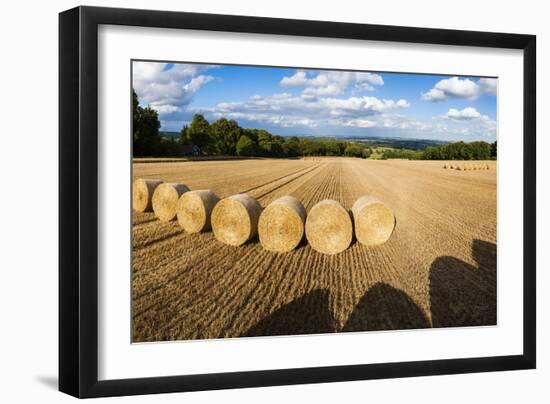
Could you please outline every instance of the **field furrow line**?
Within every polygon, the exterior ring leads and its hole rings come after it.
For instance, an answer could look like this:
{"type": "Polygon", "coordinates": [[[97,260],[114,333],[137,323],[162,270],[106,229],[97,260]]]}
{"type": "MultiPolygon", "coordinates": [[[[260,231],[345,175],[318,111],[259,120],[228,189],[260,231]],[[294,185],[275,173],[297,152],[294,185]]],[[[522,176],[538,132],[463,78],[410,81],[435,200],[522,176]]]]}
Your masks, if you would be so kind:
{"type": "Polygon", "coordinates": [[[209,163],[195,162],[162,164],[152,163],[145,171],[142,167],[134,169],[134,175],[152,174],[166,181],[184,182],[193,189],[212,188],[221,198],[244,190],[259,199],[263,207],[279,196],[291,195],[300,199],[308,211],[315,203],[327,198],[338,200],[347,209],[362,195],[369,194],[379,198],[394,210],[398,222],[392,236],[383,246],[365,247],[356,241],[345,251],[334,256],[319,254],[304,242],[293,252],[281,254],[264,251],[256,238],[238,249],[217,243],[211,232],[195,235],[185,234],[174,222],[167,224],[157,222],[152,213],[133,214],[133,341],[142,341],[236,337],[243,335],[278,335],[363,330],[382,325],[396,327],[441,326],[453,321],[475,324],[491,321],[495,313],[491,304],[496,295],[496,275],[494,271],[496,232],[496,170],[459,172],[443,169],[440,163],[413,161],[376,161],[348,158],[323,158],[316,160],[264,159],[209,163]],[[377,312],[368,311],[374,303],[377,312]],[[414,316],[401,312],[410,309],[414,316]]]}
{"type": "MultiPolygon", "coordinates": [[[[284,181],[279,184],[275,185],[271,182],[268,189],[259,193],[252,192],[250,196],[254,196],[256,199],[260,200],[274,192],[279,191],[283,188],[297,180],[301,179],[307,175],[319,169],[321,165],[319,165],[298,174],[289,179],[285,177],[284,181]]],[[[255,190],[259,192],[259,189],[255,190]]]]}
{"type": "Polygon", "coordinates": [[[271,184],[278,181],[303,172],[308,172],[308,170],[314,169],[320,164],[316,164],[313,168],[309,167],[303,168],[293,172],[278,177],[270,180],[266,182],[250,188],[244,189],[239,191],[239,193],[250,193],[258,189],[271,184]]]}
{"type": "MultiPolygon", "coordinates": [[[[202,310],[201,305],[212,303],[212,288],[217,288],[223,285],[226,289],[234,286],[225,280],[237,260],[232,261],[227,251],[220,251],[219,254],[213,253],[218,261],[209,268],[200,268],[190,263],[185,266],[185,270],[181,272],[181,276],[164,285],[159,291],[147,301],[148,305],[135,316],[135,321],[145,327],[148,331],[147,333],[155,339],[159,338],[165,340],[167,335],[171,335],[169,339],[194,338],[201,338],[203,334],[194,334],[196,326],[210,320],[208,313],[202,310]],[[187,325],[184,329],[185,335],[174,334],[174,329],[179,328],[170,325],[174,322],[187,325]],[[159,312],[164,316],[162,329],[156,329],[152,326],[157,323],[159,312]]],[[[251,247],[239,259],[245,259],[250,255],[254,256],[256,251],[251,247]]],[[[245,268],[253,275],[256,268],[245,268]]],[[[202,326],[199,330],[205,330],[202,326]]]]}
{"type": "MultiPolygon", "coordinates": [[[[192,302],[192,306],[186,305],[182,299],[175,303],[181,311],[191,314],[189,307],[192,307],[192,313],[195,317],[195,321],[200,322],[200,332],[192,338],[218,338],[221,330],[225,328],[232,315],[238,307],[254,287],[265,276],[272,261],[264,251],[258,251],[249,263],[245,257],[231,266],[225,273],[221,282],[217,283],[216,287],[203,291],[200,297],[192,302]]],[[[175,323],[170,321],[167,326],[169,328],[175,323]]]]}
{"type": "MultiPolygon", "coordinates": [[[[152,299],[151,295],[155,294],[158,290],[172,283],[176,284],[181,282],[182,277],[187,276],[191,277],[195,276],[207,278],[201,284],[201,291],[208,291],[208,288],[216,284],[225,274],[225,269],[227,265],[231,265],[231,259],[227,259],[232,256],[234,260],[241,259],[251,254],[253,250],[252,246],[236,255],[234,253],[234,247],[222,245],[216,242],[204,244],[204,248],[194,248],[184,249],[184,251],[192,251],[189,253],[182,253],[182,249],[175,248],[180,254],[168,261],[162,262],[159,266],[151,268],[155,275],[146,279],[136,279],[135,281],[149,286],[141,295],[137,295],[135,299],[136,302],[143,298],[152,299]],[[201,267],[201,265],[196,265],[197,260],[204,255],[210,256],[208,268],[201,267]]],[[[187,291],[192,292],[195,290],[193,285],[190,285],[187,291]]]]}

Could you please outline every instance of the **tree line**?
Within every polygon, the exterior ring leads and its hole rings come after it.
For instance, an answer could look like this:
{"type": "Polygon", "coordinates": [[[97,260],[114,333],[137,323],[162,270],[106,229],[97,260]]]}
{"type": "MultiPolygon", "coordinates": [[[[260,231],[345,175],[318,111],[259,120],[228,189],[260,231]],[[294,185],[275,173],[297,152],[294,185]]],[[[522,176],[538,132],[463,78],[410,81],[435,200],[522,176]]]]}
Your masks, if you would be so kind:
{"type": "Polygon", "coordinates": [[[201,155],[212,156],[255,156],[278,157],[319,156],[344,156],[368,158],[373,150],[368,146],[357,142],[300,138],[296,136],[288,137],[274,135],[263,129],[242,128],[235,120],[220,118],[211,123],[201,114],[195,114],[189,125],[185,125],[177,138],[172,137],[168,138],[160,136],[160,123],[157,112],[149,107],[144,108],[140,106],[137,94],[133,91],[133,150],[134,156],[174,156],[181,155],[183,150],[189,150],[184,146],[199,146],[201,155]]]}
{"type": "MultiPolygon", "coordinates": [[[[191,146],[199,146],[201,155],[210,156],[244,156],[287,157],[310,156],[340,156],[369,158],[373,152],[372,145],[365,142],[347,141],[331,139],[288,137],[274,135],[263,129],[241,128],[237,121],[220,118],[211,123],[202,114],[196,114],[190,123],[182,128],[179,137],[164,137],[159,134],[160,124],[158,112],[149,107],[140,107],[137,94],[133,90],[133,153],[134,157],[147,156],[180,156],[188,152],[191,146]]],[[[398,148],[389,148],[384,150],[380,158],[385,159],[463,160],[481,160],[496,159],[497,144],[480,141],[467,143],[461,142],[426,147],[423,151],[398,148]]]]}
{"type": "Polygon", "coordinates": [[[491,160],[497,158],[497,142],[489,143],[482,141],[476,141],[468,143],[461,141],[458,142],[427,147],[423,150],[397,149],[392,149],[384,150],[380,159],[398,159],[421,160],[491,160]]]}
{"type": "Polygon", "coordinates": [[[360,143],[332,140],[306,139],[295,136],[287,137],[272,134],[264,129],[254,129],[240,127],[237,121],[220,118],[210,124],[202,114],[196,114],[189,125],[182,128],[179,140],[181,144],[198,145],[204,155],[237,156],[293,157],[302,156],[346,156],[368,158],[372,152],[371,148],[360,143]]]}
{"type": "Polygon", "coordinates": [[[422,159],[427,160],[488,160],[497,158],[497,142],[489,143],[482,141],[476,141],[468,143],[461,141],[453,143],[440,145],[438,146],[427,147],[422,154],[422,159]]]}

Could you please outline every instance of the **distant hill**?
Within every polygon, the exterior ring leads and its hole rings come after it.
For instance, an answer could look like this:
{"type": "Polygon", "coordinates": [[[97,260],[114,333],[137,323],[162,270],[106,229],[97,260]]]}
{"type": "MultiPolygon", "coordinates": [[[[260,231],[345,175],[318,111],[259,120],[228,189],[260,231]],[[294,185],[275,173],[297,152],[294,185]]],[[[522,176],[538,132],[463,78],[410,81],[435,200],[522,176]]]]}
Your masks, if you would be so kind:
{"type": "Polygon", "coordinates": [[[452,142],[445,141],[422,139],[397,138],[377,137],[345,137],[344,140],[367,143],[374,147],[390,147],[400,149],[419,150],[423,150],[428,147],[438,146],[451,143],[452,142]]]}
{"type": "MultiPolygon", "coordinates": [[[[398,149],[419,150],[423,150],[428,147],[437,146],[452,143],[447,141],[443,141],[426,139],[402,138],[383,137],[349,136],[331,136],[295,135],[298,137],[303,139],[324,141],[325,140],[347,141],[364,143],[371,147],[386,147],[398,149]]],[[[283,136],[286,138],[290,136],[283,136]]]]}
{"type": "MultiPolygon", "coordinates": [[[[399,149],[418,150],[423,150],[428,147],[437,146],[452,143],[447,141],[443,141],[426,139],[402,138],[379,137],[333,136],[295,135],[300,138],[311,140],[336,140],[358,142],[367,144],[371,147],[387,147],[399,149]]],[[[160,131],[159,133],[161,137],[168,138],[179,138],[182,134],[179,132],[167,131],[160,131]]],[[[284,138],[290,138],[287,134],[284,138]]]]}

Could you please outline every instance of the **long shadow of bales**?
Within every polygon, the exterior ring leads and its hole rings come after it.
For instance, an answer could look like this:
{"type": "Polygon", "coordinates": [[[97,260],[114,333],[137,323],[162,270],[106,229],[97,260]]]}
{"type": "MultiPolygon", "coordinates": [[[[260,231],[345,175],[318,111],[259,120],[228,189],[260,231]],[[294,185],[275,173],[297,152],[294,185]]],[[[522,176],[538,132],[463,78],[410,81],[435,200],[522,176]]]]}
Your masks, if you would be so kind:
{"type": "Polygon", "coordinates": [[[454,257],[447,256],[439,257],[432,263],[429,279],[429,288],[432,320],[431,324],[423,310],[403,291],[381,282],[374,284],[361,298],[342,329],[338,329],[336,322],[329,309],[329,291],[325,289],[316,289],[281,307],[260,321],[241,336],[260,336],[318,334],[322,333],[390,330],[417,329],[433,327],[450,327],[492,325],[496,324],[496,244],[475,239],[472,246],[472,254],[478,266],[473,266],[454,257]]]}
{"type": "Polygon", "coordinates": [[[302,296],[283,306],[259,322],[242,335],[247,337],[256,336],[293,335],[308,334],[329,333],[336,332],[336,324],[329,309],[329,294],[328,290],[322,289],[316,289],[302,296]]]}
{"type": "Polygon", "coordinates": [[[496,244],[475,239],[472,246],[472,255],[478,266],[473,266],[456,258],[446,256],[437,258],[432,264],[429,278],[432,321],[433,327],[445,327],[495,325],[497,320],[496,301],[496,244]]]}
{"type": "Polygon", "coordinates": [[[356,306],[342,330],[343,332],[406,329],[425,328],[430,327],[429,321],[421,308],[404,292],[385,283],[376,283],[365,293],[356,306]]]}

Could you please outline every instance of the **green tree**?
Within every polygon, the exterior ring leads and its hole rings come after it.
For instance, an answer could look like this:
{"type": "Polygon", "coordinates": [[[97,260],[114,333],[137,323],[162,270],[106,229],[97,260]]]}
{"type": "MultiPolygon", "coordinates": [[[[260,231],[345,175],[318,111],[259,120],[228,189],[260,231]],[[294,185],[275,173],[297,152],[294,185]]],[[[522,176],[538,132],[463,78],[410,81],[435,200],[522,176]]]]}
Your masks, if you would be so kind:
{"type": "Polygon", "coordinates": [[[496,143],[492,144],[482,141],[476,141],[469,143],[460,141],[450,144],[445,144],[437,146],[431,146],[426,148],[422,154],[422,159],[433,160],[485,160],[493,157],[493,147],[495,148],[494,152],[496,157],[496,143]]]}
{"type": "Polygon", "coordinates": [[[301,151],[300,142],[299,138],[295,136],[289,138],[282,144],[283,152],[286,156],[293,157],[299,156],[301,155],[301,151]]]}
{"type": "MultiPolygon", "coordinates": [[[[139,121],[139,117],[141,108],[139,105],[139,100],[135,90],[133,90],[132,101],[133,118],[133,122],[134,128],[136,127],[136,123],[139,121]]],[[[134,131],[134,136],[135,134],[135,129],[134,131]]]]}
{"type": "Polygon", "coordinates": [[[212,138],[216,145],[217,151],[222,155],[236,155],[236,146],[241,134],[241,129],[235,120],[228,120],[224,118],[221,118],[212,123],[210,129],[210,133],[212,138]]]}
{"type": "Polygon", "coordinates": [[[180,132],[180,143],[183,144],[189,144],[188,131],[188,126],[186,125],[184,125],[180,132]]]}
{"type": "Polygon", "coordinates": [[[272,138],[272,142],[271,149],[272,156],[281,157],[285,155],[284,149],[283,146],[285,142],[285,141],[284,137],[276,135],[275,134],[272,138]]]}
{"type": "Polygon", "coordinates": [[[302,150],[302,154],[308,156],[326,156],[326,146],[324,142],[313,140],[309,140],[304,140],[301,144],[302,150]]]}
{"type": "Polygon", "coordinates": [[[367,147],[362,149],[362,158],[367,159],[372,155],[372,149],[369,147],[367,147]]]}
{"type": "Polygon", "coordinates": [[[133,91],[132,101],[133,135],[133,155],[138,156],[154,155],[159,152],[160,142],[161,141],[159,133],[160,123],[157,111],[149,107],[143,108],[139,105],[139,100],[137,94],[133,91]]]}
{"type": "Polygon", "coordinates": [[[158,154],[166,156],[175,156],[180,154],[180,141],[173,137],[162,137],[159,145],[158,154]]]}
{"type": "Polygon", "coordinates": [[[424,154],[421,151],[405,149],[388,149],[383,152],[381,159],[385,160],[388,159],[403,159],[414,160],[421,159],[424,154]]]}
{"type": "Polygon", "coordinates": [[[468,143],[472,151],[472,158],[475,160],[487,160],[491,158],[491,146],[489,143],[481,141],[478,141],[474,142],[468,143]]]}
{"type": "Polygon", "coordinates": [[[237,155],[242,156],[251,156],[255,155],[256,150],[256,146],[255,142],[245,135],[242,135],[239,139],[236,145],[236,151],[237,155]]]}
{"type": "Polygon", "coordinates": [[[276,157],[282,157],[284,154],[282,144],[279,140],[275,139],[274,139],[271,144],[271,146],[270,155],[276,157]]]}
{"type": "Polygon", "coordinates": [[[272,151],[273,137],[270,133],[264,130],[258,130],[257,133],[258,152],[262,155],[264,156],[268,156],[272,155],[272,151]]]}
{"type": "MultiPolygon", "coordinates": [[[[338,142],[331,141],[326,143],[326,155],[329,156],[339,156],[343,154],[339,144],[339,142],[338,142]]],[[[345,151],[345,147],[344,145],[344,149],[345,151]]]]}
{"type": "Polygon", "coordinates": [[[190,144],[196,145],[200,147],[203,152],[210,154],[214,154],[216,150],[215,145],[212,138],[210,134],[210,125],[203,115],[199,114],[195,114],[193,118],[191,123],[187,130],[187,139],[190,144]]]}
{"type": "Polygon", "coordinates": [[[258,130],[256,129],[249,129],[245,128],[241,130],[241,135],[245,135],[254,142],[257,143],[258,141],[258,130]]]}
{"type": "Polygon", "coordinates": [[[351,143],[349,143],[346,147],[344,151],[344,155],[350,157],[362,157],[362,152],[363,152],[362,148],[358,145],[351,143]]]}
{"type": "Polygon", "coordinates": [[[337,155],[342,156],[344,155],[346,147],[347,147],[347,144],[348,143],[339,141],[340,142],[336,142],[336,146],[337,146],[339,151],[337,155]]]}

